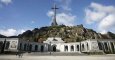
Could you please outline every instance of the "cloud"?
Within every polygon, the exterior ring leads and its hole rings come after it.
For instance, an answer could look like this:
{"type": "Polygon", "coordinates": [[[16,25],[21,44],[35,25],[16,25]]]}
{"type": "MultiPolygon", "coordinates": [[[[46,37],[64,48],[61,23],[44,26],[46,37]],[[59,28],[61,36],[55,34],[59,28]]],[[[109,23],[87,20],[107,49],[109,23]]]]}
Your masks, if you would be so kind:
{"type": "Polygon", "coordinates": [[[36,21],[31,21],[32,24],[36,23],[34,22],[36,21]]]}
{"type": "MultiPolygon", "coordinates": [[[[75,16],[70,13],[58,13],[56,17],[57,23],[59,24],[63,24],[67,26],[72,26],[76,23],[74,23],[76,18],[76,16],[75,16]]],[[[50,11],[46,14],[50,17],[52,17],[54,13],[52,12],[54,11],[50,11]]]]}
{"type": "Polygon", "coordinates": [[[7,36],[14,36],[22,33],[26,31],[27,30],[22,29],[18,30],[14,29],[10,28],[12,29],[8,29],[6,30],[2,29],[0,30],[0,34],[7,36]]]}
{"type": "Polygon", "coordinates": [[[54,14],[54,12],[52,11],[48,11],[47,15],[48,17],[52,17],[54,14]]]}
{"type": "MultiPolygon", "coordinates": [[[[85,9],[86,16],[85,17],[86,23],[91,24],[95,23],[98,24],[98,31],[102,33],[107,33],[105,32],[110,31],[114,29],[115,27],[115,6],[105,6],[101,4],[95,3],[94,2],[90,4],[90,6],[85,9]]],[[[111,32],[115,32],[115,31],[113,31],[111,32]]]]}
{"type": "Polygon", "coordinates": [[[0,0],[0,2],[6,5],[10,4],[11,2],[12,4],[12,0],[0,0]]]}
{"type": "Polygon", "coordinates": [[[61,14],[57,14],[57,21],[59,24],[63,24],[67,26],[73,26],[75,23],[74,22],[76,18],[77,17],[71,14],[63,13],[59,13],[61,14]]]}
{"type": "Polygon", "coordinates": [[[71,10],[70,6],[71,2],[71,0],[61,0],[62,4],[62,8],[67,11],[70,11],[71,10]]]}
{"type": "Polygon", "coordinates": [[[99,21],[104,17],[105,17],[106,14],[103,12],[98,12],[89,10],[91,9],[87,9],[85,10],[86,14],[86,18],[85,16],[86,22],[86,23],[91,24],[95,22],[99,21]]]}
{"type": "MultiPolygon", "coordinates": [[[[62,6],[58,9],[62,8],[62,12],[61,13],[57,13],[56,20],[57,18],[57,23],[59,24],[63,24],[67,26],[71,26],[75,25],[76,16],[71,13],[70,10],[71,12],[70,4],[72,0],[54,0],[57,2],[61,3],[60,6],[62,6]]],[[[53,18],[54,12],[53,11],[48,11],[47,16],[51,18],[52,16],[53,18]]]]}
{"type": "Polygon", "coordinates": [[[2,34],[6,36],[11,36],[15,35],[16,31],[17,30],[12,29],[9,29],[5,30],[0,30],[0,34],[2,34]]]}
{"type": "Polygon", "coordinates": [[[24,29],[21,29],[17,30],[17,31],[16,35],[21,34],[27,30],[24,29]]]}
{"type": "Polygon", "coordinates": [[[109,13],[115,12],[115,7],[113,6],[106,6],[96,3],[91,3],[90,7],[91,7],[96,11],[104,12],[109,13]]]}
{"type": "Polygon", "coordinates": [[[53,0],[60,3],[61,7],[64,11],[71,11],[71,9],[70,5],[72,1],[73,0],[53,0]]]}
{"type": "MultiPolygon", "coordinates": [[[[104,18],[103,19],[100,23],[98,28],[100,28],[98,29],[102,31],[100,32],[107,31],[105,33],[110,29],[115,28],[115,15],[114,14],[110,14],[104,18]]],[[[114,30],[113,32],[115,32],[114,30]]]]}

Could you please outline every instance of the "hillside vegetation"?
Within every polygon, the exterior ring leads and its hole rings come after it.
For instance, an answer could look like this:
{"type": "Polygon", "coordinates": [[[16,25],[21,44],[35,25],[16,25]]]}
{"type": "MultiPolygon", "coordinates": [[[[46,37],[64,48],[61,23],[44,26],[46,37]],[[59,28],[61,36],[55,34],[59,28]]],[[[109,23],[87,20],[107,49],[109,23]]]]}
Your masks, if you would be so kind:
{"type": "Polygon", "coordinates": [[[75,42],[82,41],[88,39],[115,39],[115,34],[114,34],[110,32],[108,32],[108,33],[103,35],[103,34],[98,33],[95,31],[91,29],[84,28],[83,25],[79,25],[70,27],[68,26],[60,25],[58,26],[52,26],[42,27],[38,29],[38,28],[33,29],[32,31],[30,30],[28,30],[22,34],[21,33],[18,37],[22,40],[26,40],[33,41],[41,43],[47,39],[49,37],[60,37],[66,42],[75,42]]]}

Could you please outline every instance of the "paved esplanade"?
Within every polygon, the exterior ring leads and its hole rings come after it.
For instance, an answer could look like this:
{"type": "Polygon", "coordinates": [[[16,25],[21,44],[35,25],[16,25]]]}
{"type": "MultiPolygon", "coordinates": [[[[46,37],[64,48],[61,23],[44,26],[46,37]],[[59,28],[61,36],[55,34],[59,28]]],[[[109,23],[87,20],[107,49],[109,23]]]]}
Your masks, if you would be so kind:
{"type": "Polygon", "coordinates": [[[0,60],[115,60],[115,54],[111,54],[113,55],[92,55],[78,56],[29,56],[25,55],[21,58],[17,57],[19,56],[11,55],[0,55],[0,60]]]}

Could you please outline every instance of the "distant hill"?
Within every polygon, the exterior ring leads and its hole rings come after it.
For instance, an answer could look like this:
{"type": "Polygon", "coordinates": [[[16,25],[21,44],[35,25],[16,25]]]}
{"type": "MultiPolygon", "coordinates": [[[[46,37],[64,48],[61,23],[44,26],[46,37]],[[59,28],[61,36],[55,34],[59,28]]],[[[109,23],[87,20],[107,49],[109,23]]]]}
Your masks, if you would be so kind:
{"type": "Polygon", "coordinates": [[[0,38],[18,38],[18,36],[8,36],[8,37],[0,34],[0,38]]]}
{"type": "Polygon", "coordinates": [[[18,36],[8,36],[10,37],[6,37],[9,38],[18,38],[18,36]]]}
{"type": "Polygon", "coordinates": [[[6,36],[0,34],[0,38],[6,38],[6,36]]]}
{"type": "Polygon", "coordinates": [[[115,34],[111,32],[109,32],[106,34],[97,33],[97,32],[91,29],[84,28],[83,25],[79,25],[70,27],[69,26],[61,25],[59,26],[52,26],[42,27],[38,29],[38,28],[33,29],[32,31],[28,30],[22,34],[18,35],[18,37],[22,40],[28,40],[32,41],[39,42],[41,43],[49,37],[61,37],[64,41],[69,42],[75,42],[84,40],[89,39],[115,39],[115,34]]]}

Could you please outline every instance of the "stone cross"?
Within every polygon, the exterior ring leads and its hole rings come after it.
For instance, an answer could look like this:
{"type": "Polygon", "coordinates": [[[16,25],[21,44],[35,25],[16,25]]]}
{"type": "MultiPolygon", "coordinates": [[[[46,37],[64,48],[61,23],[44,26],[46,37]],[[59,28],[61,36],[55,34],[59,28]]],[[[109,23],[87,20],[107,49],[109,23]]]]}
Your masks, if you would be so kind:
{"type": "Polygon", "coordinates": [[[57,9],[56,4],[53,5],[55,6],[51,9],[53,9],[54,13],[53,19],[52,26],[57,26],[58,25],[56,21],[56,10],[60,8],[58,8],[57,9]]]}

